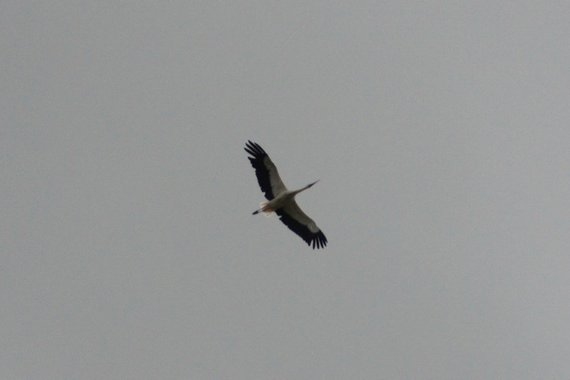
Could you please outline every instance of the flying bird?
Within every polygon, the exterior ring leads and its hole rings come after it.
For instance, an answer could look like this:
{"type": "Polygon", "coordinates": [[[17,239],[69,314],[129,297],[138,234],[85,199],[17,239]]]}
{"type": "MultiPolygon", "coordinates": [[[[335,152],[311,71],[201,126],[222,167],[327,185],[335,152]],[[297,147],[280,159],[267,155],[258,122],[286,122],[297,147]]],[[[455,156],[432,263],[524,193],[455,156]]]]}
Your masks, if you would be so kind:
{"type": "Polygon", "coordinates": [[[276,167],[268,155],[261,146],[254,142],[248,140],[244,149],[252,157],[247,157],[255,171],[259,185],[267,200],[260,203],[260,208],[252,213],[255,215],[261,212],[268,214],[275,212],[283,223],[292,231],[298,235],[310,246],[314,249],[323,248],[327,245],[327,239],[323,233],[317,226],[315,222],[301,210],[295,200],[295,196],[301,192],[313,186],[318,180],[309,184],[301,189],[291,191],[287,189],[280,177],[276,167]]]}

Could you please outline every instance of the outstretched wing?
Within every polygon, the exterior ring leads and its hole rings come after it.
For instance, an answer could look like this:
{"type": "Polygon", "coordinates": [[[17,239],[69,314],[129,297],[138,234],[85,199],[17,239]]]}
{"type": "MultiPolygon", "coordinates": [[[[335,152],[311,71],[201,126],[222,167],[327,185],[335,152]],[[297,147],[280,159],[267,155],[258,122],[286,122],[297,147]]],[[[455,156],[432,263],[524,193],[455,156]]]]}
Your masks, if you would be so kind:
{"type": "Polygon", "coordinates": [[[327,243],[327,239],[321,230],[317,227],[316,223],[301,210],[294,199],[283,207],[274,211],[279,215],[281,221],[291,230],[302,238],[310,246],[314,249],[317,248],[324,248],[327,243]]]}
{"type": "Polygon", "coordinates": [[[281,193],[287,190],[280,177],[276,167],[261,146],[254,142],[248,141],[244,149],[252,157],[248,157],[252,166],[255,170],[259,185],[262,191],[265,195],[266,199],[271,200],[281,193]]]}

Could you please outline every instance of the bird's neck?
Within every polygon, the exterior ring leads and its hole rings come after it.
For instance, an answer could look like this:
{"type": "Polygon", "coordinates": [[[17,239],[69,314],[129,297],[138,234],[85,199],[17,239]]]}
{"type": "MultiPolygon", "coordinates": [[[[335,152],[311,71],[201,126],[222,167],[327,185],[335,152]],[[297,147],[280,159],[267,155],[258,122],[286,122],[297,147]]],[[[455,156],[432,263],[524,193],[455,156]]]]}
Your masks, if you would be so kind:
{"type": "Polygon", "coordinates": [[[296,190],[292,192],[294,196],[311,187],[311,185],[308,185],[300,189],[296,190]]]}

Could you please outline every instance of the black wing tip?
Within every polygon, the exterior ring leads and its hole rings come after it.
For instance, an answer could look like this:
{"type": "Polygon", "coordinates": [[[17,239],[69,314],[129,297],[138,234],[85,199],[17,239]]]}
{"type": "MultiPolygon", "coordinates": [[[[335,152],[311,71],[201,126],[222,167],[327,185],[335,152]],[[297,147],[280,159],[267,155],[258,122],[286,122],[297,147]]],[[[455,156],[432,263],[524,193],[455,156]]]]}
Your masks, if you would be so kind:
{"type": "Polygon", "coordinates": [[[268,155],[267,154],[262,147],[258,144],[250,140],[249,139],[245,145],[244,150],[249,154],[256,158],[260,158],[266,155],[268,155]]]}
{"type": "Polygon", "coordinates": [[[326,237],[321,230],[318,233],[314,235],[312,239],[307,242],[310,247],[312,243],[312,248],[315,249],[323,249],[326,247],[327,243],[328,242],[326,237]]]}

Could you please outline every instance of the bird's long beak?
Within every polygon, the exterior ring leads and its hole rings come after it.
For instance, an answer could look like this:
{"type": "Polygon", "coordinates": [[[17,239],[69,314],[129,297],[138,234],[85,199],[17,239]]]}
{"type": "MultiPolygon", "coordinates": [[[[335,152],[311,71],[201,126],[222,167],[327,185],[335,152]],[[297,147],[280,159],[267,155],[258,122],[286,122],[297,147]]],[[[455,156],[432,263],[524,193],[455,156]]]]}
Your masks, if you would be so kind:
{"type": "Polygon", "coordinates": [[[314,182],[309,184],[308,187],[311,187],[315,184],[321,180],[317,180],[314,182]]]}

